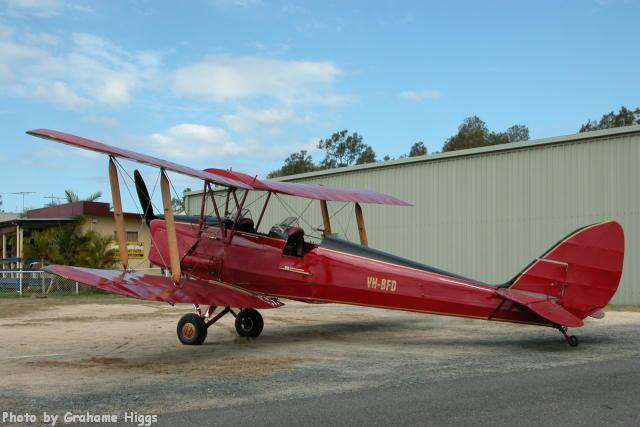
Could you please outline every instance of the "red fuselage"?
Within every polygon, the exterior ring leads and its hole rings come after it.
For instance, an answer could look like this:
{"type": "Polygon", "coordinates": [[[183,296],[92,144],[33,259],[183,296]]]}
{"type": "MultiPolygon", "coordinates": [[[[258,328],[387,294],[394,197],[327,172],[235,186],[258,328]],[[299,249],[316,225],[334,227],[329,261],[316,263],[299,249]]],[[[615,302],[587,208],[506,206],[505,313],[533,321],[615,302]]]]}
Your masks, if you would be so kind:
{"type": "MultiPolygon", "coordinates": [[[[307,243],[302,256],[283,255],[286,241],[256,233],[223,231],[217,226],[206,227],[200,234],[198,224],[177,222],[177,232],[183,273],[208,280],[213,280],[269,296],[312,302],[330,302],[471,318],[553,326],[550,322],[530,311],[512,303],[497,294],[497,287],[449,275],[410,267],[307,243]]],[[[149,258],[154,264],[167,268],[168,264],[165,223],[161,219],[151,222],[152,246],[149,258]]]]}

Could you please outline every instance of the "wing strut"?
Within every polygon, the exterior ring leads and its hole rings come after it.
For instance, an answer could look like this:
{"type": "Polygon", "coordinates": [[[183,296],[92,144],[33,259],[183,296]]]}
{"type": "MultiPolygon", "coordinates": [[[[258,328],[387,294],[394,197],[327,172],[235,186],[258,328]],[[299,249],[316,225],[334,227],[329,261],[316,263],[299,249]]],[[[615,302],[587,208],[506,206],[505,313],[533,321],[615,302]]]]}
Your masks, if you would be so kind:
{"type": "Polygon", "coordinates": [[[357,201],[355,204],[355,212],[361,245],[367,247],[368,245],[368,240],[364,220],[362,209],[357,201]]]}
{"type": "Polygon", "coordinates": [[[166,170],[162,167],[161,172],[161,188],[163,204],[165,225],[166,226],[168,250],[169,250],[170,264],[173,282],[179,284],[181,277],[181,268],[178,248],[176,230],[171,200],[170,185],[166,174],[166,170]]]}
{"type": "Polygon", "coordinates": [[[322,213],[324,228],[323,235],[328,235],[332,234],[330,219],[328,208],[326,200],[320,200],[320,204],[322,213]]]}
{"type": "Polygon", "coordinates": [[[122,205],[119,182],[117,170],[113,156],[109,156],[109,175],[114,211],[114,218],[116,230],[116,236],[118,241],[120,261],[121,261],[123,268],[126,271],[128,267],[128,255],[126,238],[122,205]]]}

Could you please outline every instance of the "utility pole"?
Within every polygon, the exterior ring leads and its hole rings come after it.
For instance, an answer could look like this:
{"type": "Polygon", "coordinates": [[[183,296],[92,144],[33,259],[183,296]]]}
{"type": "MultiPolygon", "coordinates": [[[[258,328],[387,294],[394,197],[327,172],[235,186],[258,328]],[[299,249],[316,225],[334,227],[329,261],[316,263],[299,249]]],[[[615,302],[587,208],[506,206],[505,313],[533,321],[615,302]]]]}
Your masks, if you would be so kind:
{"type": "Polygon", "coordinates": [[[20,195],[22,195],[22,212],[24,212],[24,205],[25,195],[31,194],[35,194],[35,192],[31,192],[24,191],[20,192],[13,192],[9,194],[20,195]]]}

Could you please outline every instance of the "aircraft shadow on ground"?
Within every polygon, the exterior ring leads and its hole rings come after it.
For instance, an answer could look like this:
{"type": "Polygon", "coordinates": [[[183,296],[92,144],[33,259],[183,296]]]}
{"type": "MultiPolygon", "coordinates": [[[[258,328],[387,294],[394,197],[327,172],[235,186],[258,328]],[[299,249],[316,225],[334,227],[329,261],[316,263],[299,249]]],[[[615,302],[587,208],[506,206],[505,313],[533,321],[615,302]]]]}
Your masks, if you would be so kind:
{"type": "MultiPolygon", "coordinates": [[[[267,325],[262,335],[256,339],[246,339],[238,337],[236,341],[242,342],[247,341],[266,344],[282,344],[288,342],[311,341],[320,339],[327,340],[343,341],[347,338],[357,338],[357,340],[370,340],[372,334],[376,334],[390,332],[398,332],[404,330],[409,330],[406,321],[400,320],[379,320],[365,321],[360,320],[356,321],[327,322],[313,323],[302,325],[293,325],[282,328],[269,330],[267,325]]],[[[207,341],[204,345],[217,345],[215,334],[211,334],[212,342],[207,341]]]]}
{"type": "MultiPolygon", "coordinates": [[[[336,322],[323,322],[289,326],[275,330],[265,330],[260,338],[254,339],[236,338],[234,343],[248,343],[256,347],[268,347],[294,342],[334,341],[339,344],[349,340],[355,344],[360,343],[370,344],[375,339],[376,344],[412,347],[457,347],[464,346],[480,348],[492,348],[496,347],[531,351],[552,352],[575,350],[567,345],[563,336],[557,331],[550,328],[539,328],[533,329],[523,326],[522,330],[514,330],[497,334],[491,330],[474,330],[474,336],[469,336],[468,327],[461,328],[460,335],[456,335],[455,327],[448,325],[452,332],[446,337],[438,329],[443,327],[442,323],[428,320],[410,324],[402,319],[393,320],[385,319],[383,320],[360,320],[336,322]],[[436,331],[425,336],[424,331],[436,331]],[[415,334],[411,335],[411,330],[419,330],[415,334]]],[[[627,339],[621,336],[610,336],[601,331],[576,330],[569,331],[579,337],[581,346],[615,344],[627,339]]],[[[229,345],[227,340],[217,340],[214,333],[204,345],[229,345]]]]}

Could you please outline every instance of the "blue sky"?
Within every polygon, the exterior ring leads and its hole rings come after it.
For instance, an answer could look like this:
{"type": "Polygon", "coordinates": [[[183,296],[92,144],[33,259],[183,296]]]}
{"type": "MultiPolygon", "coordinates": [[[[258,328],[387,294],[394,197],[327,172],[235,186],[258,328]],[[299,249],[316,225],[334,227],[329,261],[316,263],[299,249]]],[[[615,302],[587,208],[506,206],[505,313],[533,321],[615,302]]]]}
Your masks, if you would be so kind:
{"type": "MultiPolygon", "coordinates": [[[[107,159],[24,135],[27,129],[46,127],[77,134],[198,167],[230,167],[261,176],[278,167],[289,153],[308,148],[318,161],[322,156],[313,150],[316,141],[340,129],[360,132],[380,157],[404,155],[414,141],[423,140],[431,151],[437,151],[465,117],[478,114],[492,130],[503,130],[516,122],[528,125],[532,139],[574,133],[584,121],[622,106],[640,106],[638,38],[640,2],[629,0],[534,1],[446,1],[325,1],[211,0],[187,2],[137,1],[0,0],[0,189],[7,212],[21,207],[21,198],[6,193],[34,190],[26,199],[25,206],[41,207],[47,195],[61,196],[67,187],[83,195],[102,190],[108,202],[107,159]]],[[[181,177],[174,177],[177,191],[200,184],[181,177]]],[[[145,175],[153,180],[155,171],[145,168],[145,175]]],[[[127,199],[125,208],[135,209],[127,199]]]]}

